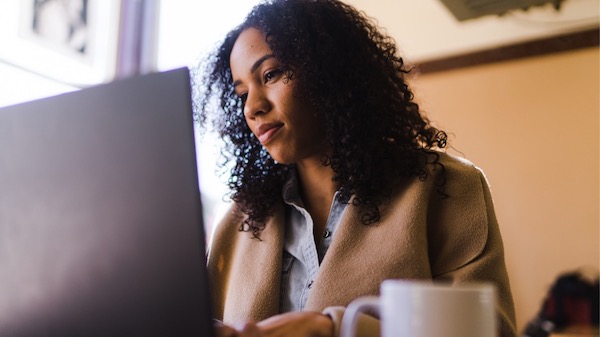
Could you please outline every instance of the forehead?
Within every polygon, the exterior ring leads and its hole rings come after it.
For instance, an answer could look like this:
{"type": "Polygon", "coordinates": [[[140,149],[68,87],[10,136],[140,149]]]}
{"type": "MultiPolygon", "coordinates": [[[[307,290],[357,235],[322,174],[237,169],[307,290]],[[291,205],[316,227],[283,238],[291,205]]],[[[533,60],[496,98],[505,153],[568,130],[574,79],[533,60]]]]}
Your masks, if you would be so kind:
{"type": "Polygon", "coordinates": [[[241,32],[241,33],[234,44],[230,57],[230,64],[231,70],[235,78],[235,74],[239,74],[244,71],[247,72],[258,59],[265,55],[272,53],[265,40],[265,35],[259,30],[255,28],[248,28],[241,32]]]}

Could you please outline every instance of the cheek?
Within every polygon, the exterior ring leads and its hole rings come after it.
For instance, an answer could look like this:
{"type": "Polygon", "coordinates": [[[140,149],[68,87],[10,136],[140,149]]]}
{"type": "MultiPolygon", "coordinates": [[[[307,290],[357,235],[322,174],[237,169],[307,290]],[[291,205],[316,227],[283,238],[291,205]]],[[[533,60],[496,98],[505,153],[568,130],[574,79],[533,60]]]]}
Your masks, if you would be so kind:
{"type": "Polygon", "coordinates": [[[308,107],[304,107],[301,109],[297,110],[297,114],[295,120],[295,122],[298,128],[298,135],[303,143],[312,147],[315,146],[321,146],[325,139],[324,124],[322,120],[317,116],[315,116],[315,112],[312,108],[308,107]]]}
{"type": "Polygon", "coordinates": [[[301,103],[296,105],[296,113],[297,111],[296,117],[300,123],[306,127],[310,127],[310,132],[313,133],[323,130],[323,122],[316,110],[313,106],[304,102],[299,102],[301,103]]]}

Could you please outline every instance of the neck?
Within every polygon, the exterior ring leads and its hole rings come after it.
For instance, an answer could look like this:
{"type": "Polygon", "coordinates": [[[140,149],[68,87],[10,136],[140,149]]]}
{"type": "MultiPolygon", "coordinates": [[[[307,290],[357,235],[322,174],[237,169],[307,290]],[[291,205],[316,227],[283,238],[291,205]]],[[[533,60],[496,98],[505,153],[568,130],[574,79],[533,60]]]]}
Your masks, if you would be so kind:
{"type": "Polygon", "coordinates": [[[296,164],[300,185],[300,191],[305,207],[313,219],[314,225],[315,237],[319,237],[322,233],[325,227],[333,197],[336,191],[336,187],[332,180],[334,173],[330,166],[324,166],[319,158],[314,158],[305,160],[296,164]]]}

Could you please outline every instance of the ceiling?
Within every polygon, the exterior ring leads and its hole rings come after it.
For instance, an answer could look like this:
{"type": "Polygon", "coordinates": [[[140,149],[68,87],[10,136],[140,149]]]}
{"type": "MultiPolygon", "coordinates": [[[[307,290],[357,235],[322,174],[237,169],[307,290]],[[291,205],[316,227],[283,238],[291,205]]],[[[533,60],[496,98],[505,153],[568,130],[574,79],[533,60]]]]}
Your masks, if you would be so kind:
{"type": "Polygon", "coordinates": [[[544,6],[532,8],[527,11],[514,11],[502,16],[492,15],[460,22],[455,18],[440,0],[344,0],[377,20],[380,26],[386,28],[389,34],[395,38],[402,53],[410,62],[422,62],[521,42],[592,29],[599,28],[600,0],[567,0],[563,1],[560,11],[556,11],[551,4],[544,6]]]}
{"type": "MultiPolygon", "coordinates": [[[[501,17],[489,16],[458,22],[440,0],[342,0],[355,6],[377,20],[397,41],[401,52],[408,62],[419,63],[442,58],[566,33],[599,28],[600,0],[564,0],[561,10],[557,13],[550,5],[525,12],[519,11],[501,17]]],[[[225,0],[217,2],[208,2],[193,0],[178,0],[177,2],[165,1],[161,4],[161,16],[170,16],[178,20],[165,20],[159,39],[159,69],[165,69],[190,64],[209,43],[202,44],[198,39],[198,32],[206,32],[201,35],[220,36],[238,23],[257,0],[225,0]],[[201,5],[210,9],[197,8],[201,5]]],[[[0,62],[0,106],[7,105],[75,89],[0,62]]]]}

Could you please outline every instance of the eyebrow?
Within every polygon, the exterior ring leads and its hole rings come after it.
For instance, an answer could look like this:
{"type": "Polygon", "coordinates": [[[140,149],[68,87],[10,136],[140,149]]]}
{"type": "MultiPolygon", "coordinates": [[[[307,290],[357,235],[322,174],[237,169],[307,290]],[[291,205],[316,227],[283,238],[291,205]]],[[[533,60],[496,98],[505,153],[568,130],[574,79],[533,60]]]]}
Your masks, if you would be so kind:
{"type": "MultiPolygon", "coordinates": [[[[263,56],[256,61],[254,63],[251,67],[250,69],[250,73],[254,73],[261,65],[264,62],[269,59],[274,57],[273,54],[267,54],[263,56]]],[[[240,82],[242,81],[237,80],[233,82],[234,87],[242,83],[240,82]]]]}

